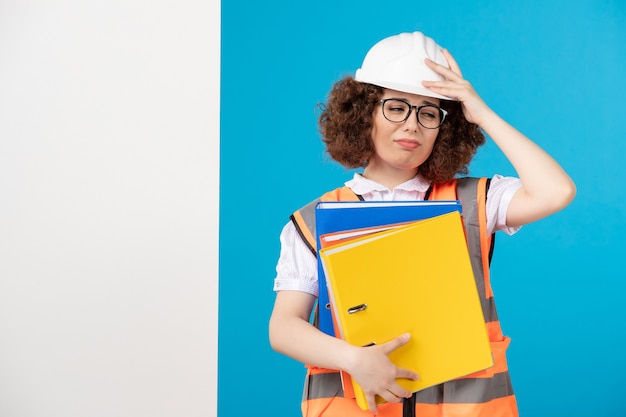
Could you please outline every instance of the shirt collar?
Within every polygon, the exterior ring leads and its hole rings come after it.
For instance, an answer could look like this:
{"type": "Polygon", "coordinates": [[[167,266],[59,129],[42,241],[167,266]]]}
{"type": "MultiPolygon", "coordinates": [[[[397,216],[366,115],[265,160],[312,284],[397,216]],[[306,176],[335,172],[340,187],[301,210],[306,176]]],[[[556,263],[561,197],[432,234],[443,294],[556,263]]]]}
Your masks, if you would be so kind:
{"type": "MultiPolygon", "coordinates": [[[[357,195],[363,195],[375,191],[388,191],[388,188],[372,180],[365,178],[359,173],[355,173],[352,179],[346,182],[345,185],[352,189],[357,195]]],[[[413,191],[424,193],[429,189],[430,183],[418,174],[414,177],[403,183],[395,187],[394,190],[413,191]]]]}

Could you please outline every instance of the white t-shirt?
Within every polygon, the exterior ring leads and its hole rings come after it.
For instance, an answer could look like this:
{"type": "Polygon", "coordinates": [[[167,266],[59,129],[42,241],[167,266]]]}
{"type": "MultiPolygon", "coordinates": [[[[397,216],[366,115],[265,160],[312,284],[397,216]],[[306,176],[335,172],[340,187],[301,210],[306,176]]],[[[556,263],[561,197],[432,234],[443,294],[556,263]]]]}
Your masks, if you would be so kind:
{"type": "MultiPolygon", "coordinates": [[[[317,271],[317,260],[300,236],[291,220],[284,227],[280,235],[281,250],[276,268],[277,274],[274,280],[274,291],[287,290],[301,291],[317,296],[318,292],[317,271]]],[[[430,183],[417,176],[391,190],[356,173],[351,180],[344,184],[355,193],[362,196],[365,201],[423,200],[430,183]]],[[[512,228],[506,225],[507,210],[512,197],[522,184],[518,178],[496,175],[492,178],[487,195],[486,213],[488,234],[498,231],[503,231],[510,235],[518,231],[519,227],[512,228]]]]}

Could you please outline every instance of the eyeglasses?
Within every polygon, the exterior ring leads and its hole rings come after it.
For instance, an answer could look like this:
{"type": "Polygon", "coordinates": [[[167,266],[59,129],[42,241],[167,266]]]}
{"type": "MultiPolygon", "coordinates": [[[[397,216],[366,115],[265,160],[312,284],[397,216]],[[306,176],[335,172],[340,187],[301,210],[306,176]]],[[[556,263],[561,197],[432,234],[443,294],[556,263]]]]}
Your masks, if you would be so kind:
{"type": "Polygon", "coordinates": [[[408,119],[413,109],[415,109],[419,124],[425,128],[434,129],[440,127],[448,113],[447,111],[431,104],[419,106],[414,106],[404,100],[391,98],[389,99],[381,99],[383,116],[392,123],[403,123],[408,119]]]}

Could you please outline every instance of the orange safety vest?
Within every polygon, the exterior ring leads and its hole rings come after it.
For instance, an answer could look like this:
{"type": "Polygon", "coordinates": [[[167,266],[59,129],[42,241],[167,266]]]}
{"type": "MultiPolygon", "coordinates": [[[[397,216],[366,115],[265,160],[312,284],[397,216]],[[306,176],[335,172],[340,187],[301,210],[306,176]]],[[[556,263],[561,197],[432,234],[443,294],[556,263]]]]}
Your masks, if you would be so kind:
{"type": "MultiPolygon", "coordinates": [[[[419,391],[414,396],[416,417],[518,417],[516,400],[512,388],[505,353],[510,341],[501,331],[490,282],[489,267],[493,246],[493,236],[487,236],[486,215],[486,196],[489,180],[485,178],[460,178],[449,182],[433,185],[425,197],[430,200],[461,200],[464,225],[473,270],[481,302],[494,359],[494,365],[486,370],[419,391]]],[[[355,400],[348,373],[343,372],[343,379],[340,371],[306,365],[307,369],[302,405],[303,417],[372,417],[374,413],[360,409],[355,400]]],[[[293,214],[291,219],[299,233],[312,252],[316,255],[315,224],[315,205],[321,201],[357,201],[363,199],[346,187],[342,187],[323,195],[293,214]]],[[[402,417],[402,403],[385,403],[378,407],[378,417],[402,417]]],[[[326,308],[317,305],[314,323],[317,324],[317,308],[326,308]]]]}

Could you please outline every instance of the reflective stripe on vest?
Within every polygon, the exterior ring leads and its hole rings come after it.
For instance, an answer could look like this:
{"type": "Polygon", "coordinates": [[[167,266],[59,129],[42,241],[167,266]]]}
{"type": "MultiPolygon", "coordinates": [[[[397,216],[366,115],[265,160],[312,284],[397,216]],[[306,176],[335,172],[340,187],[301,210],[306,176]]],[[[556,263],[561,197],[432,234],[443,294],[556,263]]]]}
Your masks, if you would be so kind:
{"type": "MultiPolygon", "coordinates": [[[[486,222],[479,219],[486,219],[485,207],[486,199],[486,178],[479,179],[473,178],[463,178],[458,180],[456,189],[457,197],[462,202],[464,224],[466,231],[466,237],[471,258],[472,266],[479,294],[484,295],[480,297],[484,316],[486,322],[498,322],[497,312],[489,283],[489,262],[491,255],[493,237],[487,237],[486,222]],[[483,183],[479,187],[479,181],[483,183]]],[[[437,193],[433,190],[433,197],[437,193]]]]}
{"type": "MultiPolygon", "coordinates": [[[[463,405],[469,416],[493,415],[493,410],[502,410],[501,416],[517,416],[517,409],[506,362],[506,352],[510,339],[503,336],[498,318],[490,282],[489,265],[492,248],[492,237],[487,235],[486,218],[486,194],[488,178],[462,178],[446,183],[433,185],[428,200],[460,200],[462,205],[463,219],[471,262],[482,306],[494,358],[494,366],[465,377],[422,390],[417,393],[416,413],[422,406],[429,407],[434,404],[440,405],[432,415],[445,416],[444,408],[463,405]]],[[[303,414],[317,417],[315,404],[323,404],[324,415],[356,415],[356,402],[339,401],[328,403],[324,399],[339,397],[353,398],[350,376],[336,371],[307,366],[308,369],[303,396],[303,414]],[[336,413],[329,409],[330,405],[337,408],[336,413]],[[342,387],[342,378],[346,392],[342,387]]],[[[360,199],[348,187],[341,187],[310,203],[290,217],[298,231],[313,253],[316,254],[315,226],[315,205],[320,201],[353,201],[360,199]]],[[[401,407],[396,411],[378,414],[392,416],[401,415],[401,407]]],[[[313,324],[317,324],[317,309],[313,324]]],[[[388,404],[392,408],[396,405],[388,404]]]]}
{"type": "MultiPolygon", "coordinates": [[[[492,378],[464,379],[458,379],[421,390],[416,393],[416,401],[425,404],[437,404],[445,402],[460,403],[485,403],[497,398],[505,397],[513,394],[512,387],[509,375],[507,371],[494,374],[492,378]]],[[[338,372],[315,374],[310,375],[305,391],[305,398],[310,400],[322,398],[330,398],[336,396],[343,396],[343,390],[340,378],[337,378],[338,372]]]]}

